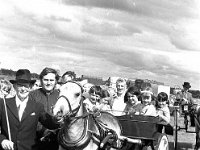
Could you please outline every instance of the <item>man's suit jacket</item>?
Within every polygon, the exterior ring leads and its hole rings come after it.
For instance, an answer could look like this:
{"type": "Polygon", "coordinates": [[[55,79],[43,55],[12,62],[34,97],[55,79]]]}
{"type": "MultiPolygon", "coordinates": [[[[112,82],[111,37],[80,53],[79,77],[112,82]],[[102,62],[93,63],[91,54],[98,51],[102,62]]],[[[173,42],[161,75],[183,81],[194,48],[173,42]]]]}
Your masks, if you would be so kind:
{"type": "MultiPolygon", "coordinates": [[[[36,132],[38,121],[42,123],[45,126],[50,129],[54,129],[58,128],[59,125],[54,122],[53,117],[46,113],[42,104],[30,99],[28,100],[27,105],[22,116],[21,121],[19,121],[17,108],[16,104],[15,97],[13,98],[5,99],[7,108],[9,122],[10,126],[11,135],[11,139],[14,143],[14,149],[17,150],[31,150],[36,149],[35,144],[36,136],[36,132]]],[[[0,99],[0,125],[1,129],[0,140],[0,144],[4,139],[8,139],[8,133],[6,120],[5,109],[4,104],[2,99],[0,99]]]]}
{"type": "MultiPolygon", "coordinates": [[[[187,91],[187,92],[182,90],[181,93],[181,97],[187,99],[189,104],[194,104],[194,101],[191,93],[187,91]]],[[[182,104],[185,104],[185,102],[182,102],[182,104]]]]}

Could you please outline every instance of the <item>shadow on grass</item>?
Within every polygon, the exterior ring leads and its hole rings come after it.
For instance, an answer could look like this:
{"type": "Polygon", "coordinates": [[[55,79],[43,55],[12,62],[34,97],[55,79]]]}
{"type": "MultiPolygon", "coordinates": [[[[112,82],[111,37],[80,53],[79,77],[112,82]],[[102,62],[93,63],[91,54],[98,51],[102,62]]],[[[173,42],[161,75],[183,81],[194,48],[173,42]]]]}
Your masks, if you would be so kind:
{"type": "MultiPolygon", "coordinates": [[[[179,142],[177,145],[177,150],[193,150],[194,149],[194,145],[191,143],[179,142]]],[[[173,142],[169,142],[169,150],[174,150],[174,143],[173,142]]]]}

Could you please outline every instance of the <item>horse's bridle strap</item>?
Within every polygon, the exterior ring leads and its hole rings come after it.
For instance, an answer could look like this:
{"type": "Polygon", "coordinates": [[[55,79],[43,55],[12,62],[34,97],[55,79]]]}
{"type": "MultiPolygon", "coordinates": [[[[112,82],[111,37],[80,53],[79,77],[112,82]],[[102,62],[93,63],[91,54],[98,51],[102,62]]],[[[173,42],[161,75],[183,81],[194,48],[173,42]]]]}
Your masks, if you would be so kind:
{"type": "Polygon", "coordinates": [[[66,115],[62,116],[67,118],[68,117],[74,117],[78,111],[80,107],[80,105],[82,101],[83,100],[80,101],[78,106],[74,109],[72,110],[71,104],[70,103],[67,97],[63,95],[62,95],[58,97],[58,99],[63,98],[67,101],[69,107],[69,111],[66,115]]]}

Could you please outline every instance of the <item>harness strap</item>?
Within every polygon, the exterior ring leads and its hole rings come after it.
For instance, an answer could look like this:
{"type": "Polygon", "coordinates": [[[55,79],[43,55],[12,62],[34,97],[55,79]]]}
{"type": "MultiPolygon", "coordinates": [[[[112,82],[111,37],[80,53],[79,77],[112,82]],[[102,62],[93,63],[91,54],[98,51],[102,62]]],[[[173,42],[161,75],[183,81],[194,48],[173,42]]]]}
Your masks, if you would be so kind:
{"type": "Polygon", "coordinates": [[[72,141],[67,138],[69,136],[65,136],[66,134],[66,132],[65,131],[69,129],[65,128],[62,128],[59,133],[58,135],[58,139],[59,143],[63,148],[68,149],[74,149],[83,147],[88,144],[91,138],[91,132],[87,132],[92,129],[90,128],[93,126],[90,115],[85,115],[84,118],[83,117],[73,117],[75,118],[72,122],[72,124],[76,122],[76,120],[80,119],[82,118],[84,119],[84,127],[85,127],[83,132],[79,139],[74,141],[72,141]]]}
{"type": "MultiPolygon", "coordinates": [[[[107,127],[107,124],[103,123],[100,119],[97,118],[101,116],[101,112],[87,112],[82,115],[83,116],[74,117],[70,118],[70,124],[74,124],[78,119],[83,119],[84,121],[84,130],[81,136],[78,140],[74,141],[69,140],[66,135],[66,130],[68,130],[68,128],[66,127],[62,128],[59,133],[58,135],[58,139],[59,143],[64,149],[68,149],[71,150],[84,148],[90,141],[92,138],[93,140],[93,142],[97,144],[97,145],[101,143],[105,137],[109,134],[111,134],[115,136],[117,136],[115,131],[107,127]],[[96,126],[99,132],[99,134],[91,128],[95,127],[93,126],[96,126]]],[[[113,143],[118,139],[117,138],[113,138],[114,142],[110,142],[113,143]]]]}
{"type": "Polygon", "coordinates": [[[66,118],[70,118],[75,116],[80,108],[82,101],[83,100],[80,101],[78,106],[74,109],[72,111],[72,108],[69,101],[67,97],[63,95],[62,95],[59,97],[57,98],[59,99],[63,97],[67,102],[69,107],[69,112],[65,115],[63,116],[64,120],[66,118]]]}
{"type": "Polygon", "coordinates": [[[111,142],[112,144],[116,143],[117,139],[117,135],[115,131],[109,128],[108,128],[107,124],[104,123],[99,119],[96,118],[100,117],[102,112],[98,112],[99,114],[100,115],[95,115],[97,114],[93,115],[93,117],[94,121],[99,131],[100,135],[97,135],[98,139],[99,137],[100,143],[110,134],[113,135],[112,142],[111,142]]]}

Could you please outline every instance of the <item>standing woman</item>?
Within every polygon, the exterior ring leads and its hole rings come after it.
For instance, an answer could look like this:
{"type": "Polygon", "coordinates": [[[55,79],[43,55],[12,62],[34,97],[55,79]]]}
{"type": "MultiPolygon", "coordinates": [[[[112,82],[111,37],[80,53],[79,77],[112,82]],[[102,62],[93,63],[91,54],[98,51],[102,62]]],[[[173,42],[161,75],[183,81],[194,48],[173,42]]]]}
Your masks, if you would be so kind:
{"type": "Polygon", "coordinates": [[[126,104],[125,110],[124,110],[126,114],[137,114],[137,110],[139,106],[140,102],[138,101],[138,97],[140,93],[140,92],[137,87],[133,86],[129,87],[124,97],[124,101],[126,104]]]}

